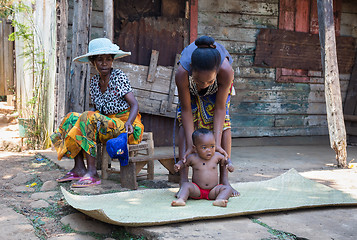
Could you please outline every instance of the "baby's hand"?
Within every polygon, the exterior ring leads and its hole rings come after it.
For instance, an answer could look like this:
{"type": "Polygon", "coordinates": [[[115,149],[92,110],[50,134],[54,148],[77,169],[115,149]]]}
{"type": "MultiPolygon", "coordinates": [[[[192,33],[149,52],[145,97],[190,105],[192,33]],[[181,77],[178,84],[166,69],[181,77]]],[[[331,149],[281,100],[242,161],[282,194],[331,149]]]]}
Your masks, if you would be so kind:
{"type": "Polygon", "coordinates": [[[177,172],[181,169],[181,165],[177,163],[177,164],[174,165],[174,169],[176,173],[177,172]]]}
{"type": "Polygon", "coordinates": [[[234,170],[234,166],[230,163],[226,165],[226,169],[227,168],[229,172],[233,172],[234,170]]]}
{"type": "Polygon", "coordinates": [[[230,158],[227,158],[227,159],[223,161],[224,165],[225,165],[229,172],[233,172],[234,171],[234,167],[232,163],[230,158]]]}

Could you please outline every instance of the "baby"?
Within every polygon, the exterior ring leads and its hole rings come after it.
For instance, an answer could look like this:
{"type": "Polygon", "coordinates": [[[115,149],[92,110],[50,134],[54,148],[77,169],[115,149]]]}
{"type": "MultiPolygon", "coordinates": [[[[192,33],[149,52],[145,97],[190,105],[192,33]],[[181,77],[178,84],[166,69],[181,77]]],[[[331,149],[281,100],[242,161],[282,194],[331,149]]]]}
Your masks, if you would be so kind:
{"type": "Polygon", "coordinates": [[[228,200],[232,193],[232,189],[231,186],[218,184],[219,182],[218,169],[220,164],[227,167],[228,171],[233,172],[234,168],[229,159],[226,161],[223,155],[215,151],[215,139],[213,133],[206,129],[199,129],[193,132],[192,137],[195,153],[188,155],[186,162],[180,161],[174,165],[175,171],[179,171],[184,166],[191,166],[193,170],[192,177],[192,182],[185,182],[181,185],[177,200],[175,200],[170,204],[173,206],[185,206],[187,198],[214,200],[213,205],[215,206],[226,207],[228,200]]]}

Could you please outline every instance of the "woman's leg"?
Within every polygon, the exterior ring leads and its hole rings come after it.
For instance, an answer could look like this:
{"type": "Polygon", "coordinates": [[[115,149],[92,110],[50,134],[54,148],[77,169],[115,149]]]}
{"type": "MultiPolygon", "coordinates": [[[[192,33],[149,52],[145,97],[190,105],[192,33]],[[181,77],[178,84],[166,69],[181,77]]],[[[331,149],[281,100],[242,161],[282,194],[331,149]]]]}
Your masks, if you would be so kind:
{"type": "MultiPolygon", "coordinates": [[[[186,141],[185,137],[184,128],[181,126],[179,130],[179,159],[183,159],[184,156],[186,151],[186,141]]],[[[182,167],[180,171],[180,185],[185,182],[188,182],[188,170],[190,170],[186,167],[182,167]]]]}
{"type": "Polygon", "coordinates": [[[86,177],[90,177],[94,178],[98,180],[99,178],[99,176],[96,167],[96,158],[92,156],[87,153],[84,154],[86,154],[87,164],[87,173],[83,176],[86,177]]]}
{"type": "MultiPolygon", "coordinates": [[[[185,136],[184,129],[181,125],[180,127],[179,132],[179,159],[183,159],[183,157],[186,151],[186,141],[185,136]]],[[[179,171],[180,175],[180,189],[175,195],[175,197],[180,198],[181,187],[183,183],[188,182],[188,173],[189,169],[187,167],[183,166],[179,171]]]]}
{"type": "MultiPolygon", "coordinates": [[[[221,143],[222,148],[227,152],[229,159],[231,156],[231,129],[229,128],[225,130],[224,130],[222,134],[222,138],[221,143]]],[[[220,180],[221,184],[223,181],[222,177],[225,176],[229,177],[228,176],[228,171],[225,166],[224,167],[220,167],[220,170],[223,171],[227,171],[226,174],[222,174],[222,172],[220,172],[220,180]]],[[[234,197],[239,196],[239,192],[233,188],[232,197],[234,197]]]]}
{"type": "Polygon", "coordinates": [[[72,187],[79,187],[77,188],[83,187],[87,187],[100,184],[102,182],[101,181],[97,172],[96,167],[96,158],[87,153],[83,150],[82,150],[80,154],[84,155],[82,153],[86,154],[87,163],[87,167],[86,172],[83,176],[83,177],[78,180],[77,182],[72,184],[72,187]]]}
{"type": "Polygon", "coordinates": [[[74,159],[74,166],[72,170],[69,171],[73,173],[74,173],[81,177],[85,175],[87,171],[86,167],[84,163],[84,158],[83,156],[84,152],[83,150],[79,153],[78,153],[74,159]]]}
{"type": "Polygon", "coordinates": [[[67,173],[63,176],[55,180],[58,182],[65,182],[74,180],[78,180],[86,174],[87,170],[84,163],[83,156],[83,151],[80,151],[74,158],[74,167],[67,173]]]}

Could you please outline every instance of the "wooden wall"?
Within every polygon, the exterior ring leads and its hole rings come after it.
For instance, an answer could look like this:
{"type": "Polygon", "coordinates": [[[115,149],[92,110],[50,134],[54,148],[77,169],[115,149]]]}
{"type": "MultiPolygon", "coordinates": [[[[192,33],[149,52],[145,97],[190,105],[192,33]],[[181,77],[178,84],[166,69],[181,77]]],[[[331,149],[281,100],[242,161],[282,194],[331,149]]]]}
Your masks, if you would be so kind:
{"type": "Polygon", "coordinates": [[[14,95],[15,88],[14,79],[14,55],[13,57],[14,43],[8,40],[8,37],[13,31],[11,24],[11,22],[5,19],[0,18],[0,96],[9,95],[14,95]]]}
{"type": "MultiPolygon", "coordinates": [[[[180,8],[174,8],[171,6],[177,4],[176,0],[155,1],[155,4],[159,4],[160,12],[160,16],[148,16],[140,20],[140,23],[144,21],[143,28],[133,28],[134,24],[128,21],[126,23],[128,32],[125,32],[117,23],[122,21],[116,21],[114,27],[115,37],[114,42],[118,44],[123,50],[132,52],[133,58],[127,57],[114,62],[113,67],[122,69],[128,76],[139,104],[139,108],[146,131],[153,132],[154,138],[155,146],[172,145],[175,108],[178,98],[174,88],[170,87],[172,82],[171,77],[176,54],[181,52],[184,47],[184,42],[188,37],[188,27],[184,16],[185,4],[185,0],[179,0],[180,8]],[[148,66],[151,62],[150,57],[152,49],[160,50],[155,74],[155,80],[151,83],[146,81],[148,74],[148,66]],[[123,38],[118,37],[122,30],[126,34],[123,38]],[[128,60],[132,60],[135,64],[124,63],[128,60]],[[139,39],[140,36],[140,41],[133,41],[139,39]]],[[[103,0],[92,0],[91,27],[91,39],[105,37],[104,26],[103,0]]],[[[69,0],[68,22],[67,63],[67,80],[71,73],[70,64],[72,60],[71,56],[73,15],[74,0],[69,0]]],[[[133,8],[125,9],[134,2],[129,2],[124,6],[125,1],[115,1],[115,19],[118,20],[118,16],[129,14],[130,12],[137,12],[139,9],[133,8]]],[[[66,113],[70,110],[68,104],[71,100],[69,96],[66,96],[66,113]]],[[[76,91],[86,91],[81,88],[76,91]]],[[[62,101],[57,104],[63,104],[62,101]]],[[[89,109],[94,106],[89,106],[89,109]]],[[[139,3],[142,1],[135,1],[139,3]]]]}
{"type": "MultiPolygon", "coordinates": [[[[321,76],[321,72],[315,71],[309,83],[276,83],[276,69],[256,67],[253,65],[255,52],[256,40],[260,28],[278,28],[279,0],[229,0],[225,1],[213,0],[200,0],[198,7],[198,35],[210,35],[218,42],[224,45],[233,57],[233,68],[235,72],[234,84],[237,95],[232,97],[231,103],[232,137],[288,136],[328,135],[324,91],[324,81],[321,76]]],[[[349,0],[342,3],[340,35],[357,37],[357,2],[349,0]]],[[[344,99],[351,74],[340,74],[342,97],[344,99]]]]}

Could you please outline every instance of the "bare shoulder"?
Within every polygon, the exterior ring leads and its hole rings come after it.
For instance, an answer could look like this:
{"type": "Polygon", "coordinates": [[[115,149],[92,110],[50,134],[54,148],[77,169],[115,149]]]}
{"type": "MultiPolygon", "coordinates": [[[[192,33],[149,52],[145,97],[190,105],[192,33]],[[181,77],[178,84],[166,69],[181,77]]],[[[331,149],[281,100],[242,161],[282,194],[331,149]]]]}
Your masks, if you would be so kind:
{"type": "Polygon", "coordinates": [[[198,153],[193,153],[189,154],[186,158],[186,163],[187,165],[191,165],[195,163],[199,158],[197,154],[198,153]]]}
{"type": "Polygon", "coordinates": [[[232,67],[227,59],[225,59],[221,65],[219,69],[218,76],[217,74],[218,83],[221,85],[229,85],[229,87],[231,83],[234,78],[234,72],[232,67]]]}
{"type": "Polygon", "coordinates": [[[188,74],[187,70],[186,70],[180,65],[177,69],[176,73],[175,74],[175,81],[177,86],[180,87],[185,87],[186,84],[188,87],[188,74]]]}

